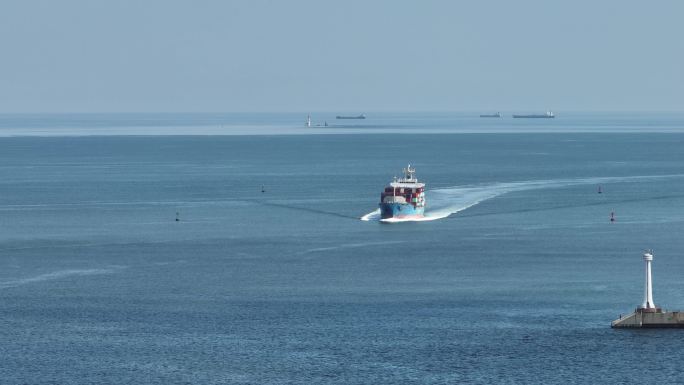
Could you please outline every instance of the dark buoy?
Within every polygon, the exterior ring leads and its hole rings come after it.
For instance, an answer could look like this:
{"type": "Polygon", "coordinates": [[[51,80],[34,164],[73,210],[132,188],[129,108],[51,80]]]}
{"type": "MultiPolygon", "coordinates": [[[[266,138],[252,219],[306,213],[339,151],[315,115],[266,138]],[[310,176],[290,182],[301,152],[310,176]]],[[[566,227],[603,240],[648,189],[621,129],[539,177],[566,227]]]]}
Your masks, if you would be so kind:
{"type": "Polygon", "coordinates": [[[612,223],[616,221],[616,219],[614,215],[614,213],[615,212],[611,211],[610,218],[610,222],[612,223]]]}
{"type": "Polygon", "coordinates": [[[178,222],[180,221],[179,214],[178,210],[176,213],[175,221],[178,222]]]}
{"type": "Polygon", "coordinates": [[[598,194],[602,194],[602,189],[600,185],[598,187],[598,194]]]}

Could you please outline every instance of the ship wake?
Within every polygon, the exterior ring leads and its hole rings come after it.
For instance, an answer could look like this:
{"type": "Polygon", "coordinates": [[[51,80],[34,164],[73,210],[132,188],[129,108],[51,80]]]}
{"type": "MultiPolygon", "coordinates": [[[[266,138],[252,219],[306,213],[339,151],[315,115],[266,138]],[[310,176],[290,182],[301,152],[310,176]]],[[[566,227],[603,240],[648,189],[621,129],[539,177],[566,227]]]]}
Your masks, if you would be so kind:
{"type": "Polygon", "coordinates": [[[634,176],[622,177],[601,177],[566,179],[540,180],[484,184],[480,185],[458,186],[434,189],[427,192],[427,205],[424,216],[420,218],[411,218],[401,219],[397,218],[381,219],[379,208],[359,218],[364,221],[379,221],[388,223],[426,221],[431,221],[445,218],[486,201],[508,193],[527,190],[559,188],[570,186],[627,182],[643,182],[660,179],[684,177],[684,174],[672,174],[670,175],[634,176]]]}

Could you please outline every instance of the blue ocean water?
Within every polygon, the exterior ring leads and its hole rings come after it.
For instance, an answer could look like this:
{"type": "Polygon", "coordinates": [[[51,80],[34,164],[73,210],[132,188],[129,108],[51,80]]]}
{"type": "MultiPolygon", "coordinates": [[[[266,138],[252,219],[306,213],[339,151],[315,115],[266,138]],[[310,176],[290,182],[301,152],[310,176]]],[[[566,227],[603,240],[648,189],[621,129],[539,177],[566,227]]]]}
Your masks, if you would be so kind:
{"type": "Polygon", "coordinates": [[[0,373],[3,383],[312,384],[572,383],[610,383],[672,382],[682,370],[678,359],[684,336],[679,330],[612,330],[609,322],[642,302],[643,249],[654,248],[654,296],[657,306],[684,310],[684,239],[684,116],[673,114],[573,114],[550,121],[479,120],[458,114],[399,114],[375,118],[305,131],[295,114],[97,115],[13,115],[0,117],[0,373]],[[429,221],[388,224],[360,219],[376,210],[381,189],[410,161],[426,184],[429,221]]]}

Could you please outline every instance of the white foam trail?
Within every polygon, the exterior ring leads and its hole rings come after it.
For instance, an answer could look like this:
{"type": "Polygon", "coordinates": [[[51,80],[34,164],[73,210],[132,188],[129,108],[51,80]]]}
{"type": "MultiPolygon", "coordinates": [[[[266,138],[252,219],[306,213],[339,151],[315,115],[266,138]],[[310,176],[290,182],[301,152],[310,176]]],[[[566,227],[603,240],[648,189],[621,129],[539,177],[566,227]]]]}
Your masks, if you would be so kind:
{"type": "Polygon", "coordinates": [[[378,220],[380,216],[380,209],[376,209],[376,210],[367,214],[363,215],[360,219],[363,221],[365,221],[378,220]]]}
{"type": "Polygon", "coordinates": [[[61,270],[43,274],[32,277],[25,278],[0,282],[0,288],[14,287],[33,283],[60,279],[71,276],[83,276],[105,274],[113,273],[125,267],[120,266],[102,269],[77,269],[61,270]]]}
{"type": "Polygon", "coordinates": [[[313,253],[336,250],[338,249],[357,248],[381,245],[391,245],[395,244],[406,243],[406,241],[380,241],[378,242],[372,242],[352,243],[348,243],[325,247],[314,248],[303,251],[301,254],[313,253]]]}
{"type": "Polygon", "coordinates": [[[421,221],[430,221],[445,218],[451,215],[467,209],[480,203],[507,193],[526,190],[556,188],[577,185],[624,182],[642,182],[656,179],[679,178],[684,177],[684,174],[671,174],[669,175],[635,176],[623,177],[599,177],[568,179],[540,180],[487,184],[471,186],[459,186],[435,189],[426,192],[428,205],[424,217],[402,219],[396,218],[380,219],[380,210],[378,209],[359,218],[365,221],[378,221],[390,223],[421,221]]]}

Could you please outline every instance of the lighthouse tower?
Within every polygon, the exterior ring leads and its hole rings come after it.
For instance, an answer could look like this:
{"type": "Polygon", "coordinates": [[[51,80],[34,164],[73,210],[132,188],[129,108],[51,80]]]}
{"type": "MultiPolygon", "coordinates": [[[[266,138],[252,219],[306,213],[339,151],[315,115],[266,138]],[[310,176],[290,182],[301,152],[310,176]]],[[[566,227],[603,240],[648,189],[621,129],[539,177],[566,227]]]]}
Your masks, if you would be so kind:
{"type": "Polygon", "coordinates": [[[656,309],[653,299],[652,290],[651,262],[653,261],[653,255],[651,249],[642,256],[645,262],[645,279],[644,300],[642,304],[641,309],[656,309]]]}
{"type": "Polygon", "coordinates": [[[616,328],[684,328],[684,311],[663,311],[663,309],[656,307],[653,301],[652,288],[651,263],[653,259],[653,254],[652,250],[648,250],[643,256],[645,263],[645,280],[644,299],[642,304],[632,313],[626,316],[620,315],[619,319],[615,320],[611,322],[611,327],[616,328]]]}

